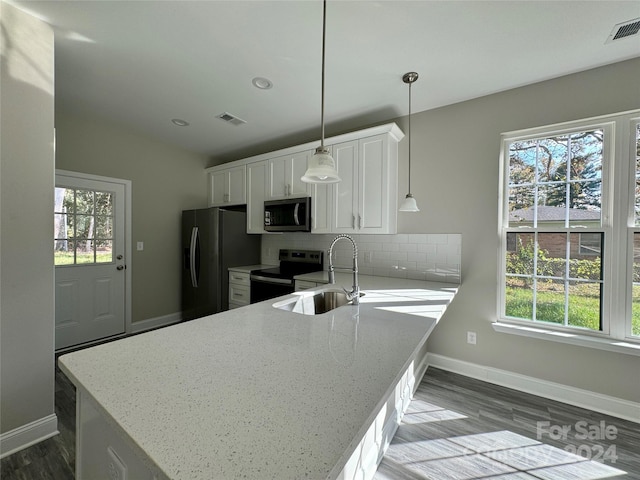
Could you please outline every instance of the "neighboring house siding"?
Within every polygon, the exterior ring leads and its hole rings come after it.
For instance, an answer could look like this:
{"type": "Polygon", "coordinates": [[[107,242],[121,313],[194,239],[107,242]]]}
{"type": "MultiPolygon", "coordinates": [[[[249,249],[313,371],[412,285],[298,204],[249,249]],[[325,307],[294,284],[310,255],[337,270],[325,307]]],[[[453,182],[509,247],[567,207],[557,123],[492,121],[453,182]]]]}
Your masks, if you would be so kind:
{"type": "MultiPolygon", "coordinates": [[[[564,233],[550,233],[542,233],[539,237],[539,248],[545,252],[548,257],[565,257],[567,237],[564,233]]],[[[592,260],[598,255],[596,250],[589,248],[594,237],[585,237],[583,242],[582,236],[583,232],[573,233],[571,239],[570,258],[580,260],[592,260]]],[[[566,211],[564,207],[539,207],[538,225],[550,228],[564,226],[566,211]]],[[[581,209],[569,209],[569,222],[578,223],[582,226],[596,228],[600,227],[600,212],[581,209]]],[[[510,225],[524,226],[533,226],[533,212],[531,208],[510,211],[510,225]]],[[[520,246],[525,246],[533,241],[533,233],[518,233],[510,237],[507,247],[508,252],[516,252],[520,246]]]]}

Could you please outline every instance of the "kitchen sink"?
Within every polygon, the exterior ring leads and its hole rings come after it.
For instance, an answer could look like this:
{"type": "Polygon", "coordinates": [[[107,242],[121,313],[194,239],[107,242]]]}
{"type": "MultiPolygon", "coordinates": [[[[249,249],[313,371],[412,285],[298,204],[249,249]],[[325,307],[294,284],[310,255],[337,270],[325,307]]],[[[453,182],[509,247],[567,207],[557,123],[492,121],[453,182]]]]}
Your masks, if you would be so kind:
{"type": "MultiPolygon", "coordinates": [[[[345,292],[341,290],[326,290],[317,292],[313,295],[302,295],[296,298],[273,304],[273,307],[279,309],[307,315],[317,315],[325,313],[344,305],[351,304],[353,300],[349,300],[345,292]]],[[[365,293],[360,293],[361,298],[365,293]]]]}

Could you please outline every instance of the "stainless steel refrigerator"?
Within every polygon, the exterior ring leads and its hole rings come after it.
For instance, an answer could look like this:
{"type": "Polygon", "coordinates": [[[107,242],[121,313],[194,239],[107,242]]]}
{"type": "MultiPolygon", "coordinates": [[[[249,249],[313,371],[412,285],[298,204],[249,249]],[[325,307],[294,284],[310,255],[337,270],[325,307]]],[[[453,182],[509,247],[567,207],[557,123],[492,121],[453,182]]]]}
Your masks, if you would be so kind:
{"type": "Polygon", "coordinates": [[[182,273],[182,312],[183,320],[188,320],[223,311],[228,309],[228,267],[260,264],[260,235],[250,235],[246,233],[246,211],[241,210],[211,207],[206,209],[186,210],[182,212],[182,273]]]}

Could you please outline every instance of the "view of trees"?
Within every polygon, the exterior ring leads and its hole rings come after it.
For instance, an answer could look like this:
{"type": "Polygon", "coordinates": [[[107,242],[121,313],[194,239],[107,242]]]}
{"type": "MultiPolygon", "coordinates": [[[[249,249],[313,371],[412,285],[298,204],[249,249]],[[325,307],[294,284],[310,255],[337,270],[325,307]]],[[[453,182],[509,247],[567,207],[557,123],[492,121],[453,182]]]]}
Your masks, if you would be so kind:
{"type": "Polygon", "coordinates": [[[55,188],[54,237],[55,265],[112,262],[113,222],[113,193],[79,189],[55,188]]]}
{"type": "Polygon", "coordinates": [[[513,142],[510,146],[509,176],[510,180],[509,197],[509,211],[535,206],[560,206],[575,209],[583,209],[600,210],[601,200],[603,130],[594,130],[553,137],[513,142]]]}

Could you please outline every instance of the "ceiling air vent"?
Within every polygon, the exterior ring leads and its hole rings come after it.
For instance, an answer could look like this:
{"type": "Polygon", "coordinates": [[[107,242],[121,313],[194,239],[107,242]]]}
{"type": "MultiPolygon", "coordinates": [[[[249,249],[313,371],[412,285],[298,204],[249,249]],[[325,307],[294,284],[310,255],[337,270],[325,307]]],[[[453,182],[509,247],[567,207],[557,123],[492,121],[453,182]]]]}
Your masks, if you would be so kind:
{"type": "Polygon", "coordinates": [[[636,35],[640,32],[640,17],[632,20],[622,23],[615,25],[605,43],[610,43],[617,40],[631,36],[636,35]]]}
{"type": "Polygon", "coordinates": [[[237,126],[242,125],[247,123],[246,121],[239,118],[227,112],[222,113],[216,117],[226,122],[237,126]]]}

